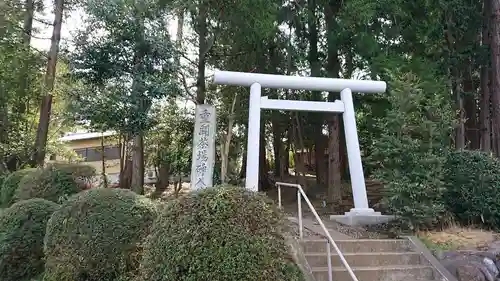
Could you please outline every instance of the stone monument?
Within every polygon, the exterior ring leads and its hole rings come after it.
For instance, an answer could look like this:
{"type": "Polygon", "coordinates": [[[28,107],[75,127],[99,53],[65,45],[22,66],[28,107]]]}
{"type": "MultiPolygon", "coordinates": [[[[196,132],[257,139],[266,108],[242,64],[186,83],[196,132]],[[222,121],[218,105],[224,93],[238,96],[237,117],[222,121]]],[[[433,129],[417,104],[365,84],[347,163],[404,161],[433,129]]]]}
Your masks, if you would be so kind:
{"type": "Polygon", "coordinates": [[[215,160],[215,141],[216,119],[216,112],[214,106],[205,104],[196,105],[195,125],[193,137],[193,148],[192,159],[191,178],[190,185],[192,190],[195,190],[213,186],[213,176],[215,160]]]}

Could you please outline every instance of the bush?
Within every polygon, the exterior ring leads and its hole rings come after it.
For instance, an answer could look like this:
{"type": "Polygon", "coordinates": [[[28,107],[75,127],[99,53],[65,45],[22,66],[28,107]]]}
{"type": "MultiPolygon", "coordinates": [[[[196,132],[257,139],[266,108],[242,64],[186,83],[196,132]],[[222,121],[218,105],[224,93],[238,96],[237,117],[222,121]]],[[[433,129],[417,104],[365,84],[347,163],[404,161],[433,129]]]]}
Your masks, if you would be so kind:
{"type": "Polygon", "coordinates": [[[15,192],[18,187],[20,182],[24,176],[32,174],[37,169],[25,169],[23,170],[19,170],[12,173],[7,176],[0,187],[0,207],[6,208],[14,203],[14,196],[15,192]]]}
{"type": "Polygon", "coordinates": [[[463,223],[483,223],[488,226],[494,228],[500,228],[500,161],[485,153],[477,151],[457,151],[449,154],[445,166],[445,179],[447,190],[445,197],[446,203],[448,207],[459,221],[463,223]]]}
{"type": "Polygon", "coordinates": [[[154,205],[150,200],[129,190],[117,189],[91,189],[75,195],[66,201],[58,211],[54,213],[48,223],[45,241],[46,269],[44,281],[59,281],[63,280],[82,281],[107,281],[116,280],[122,276],[137,269],[139,262],[142,239],[149,234],[149,229],[156,214],[154,205]]]}
{"type": "Polygon", "coordinates": [[[443,167],[447,151],[443,148],[448,147],[449,137],[454,127],[454,114],[447,99],[447,88],[440,88],[445,84],[420,81],[421,74],[428,75],[423,64],[423,72],[418,75],[404,72],[391,77],[390,91],[387,96],[389,108],[386,112],[386,116],[377,120],[376,128],[379,133],[378,139],[374,139],[370,156],[375,178],[384,183],[385,189],[383,203],[392,214],[396,215],[402,224],[400,226],[414,230],[420,228],[431,228],[445,221],[448,216],[443,199],[445,188],[443,180],[443,167]]]}
{"type": "Polygon", "coordinates": [[[4,210],[0,215],[0,280],[26,280],[38,276],[43,270],[43,241],[46,228],[46,224],[53,212],[57,210],[58,205],[52,202],[39,198],[19,202],[4,210]]]}
{"type": "Polygon", "coordinates": [[[90,178],[92,175],[93,168],[86,166],[66,164],[54,164],[38,170],[28,176],[23,177],[19,184],[19,186],[15,193],[14,200],[18,201],[33,198],[41,198],[55,202],[59,202],[67,197],[79,192],[86,188],[82,182],[90,178]]]}
{"type": "Polygon", "coordinates": [[[97,174],[95,168],[89,165],[77,164],[55,163],[50,165],[59,170],[72,176],[77,184],[79,185],[81,189],[87,189],[90,184],[94,181],[94,178],[97,174]]]}
{"type": "Polygon", "coordinates": [[[9,174],[8,173],[4,173],[0,172],[0,190],[1,188],[2,187],[4,182],[6,178],[9,174]]]}
{"type": "Polygon", "coordinates": [[[148,237],[145,247],[139,280],[158,281],[209,280],[213,281],[224,280],[303,280],[303,276],[290,257],[281,232],[283,228],[283,217],[281,213],[269,199],[263,195],[234,187],[221,187],[208,189],[193,193],[172,201],[167,204],[153,226],[152,234],[148,237]]]}

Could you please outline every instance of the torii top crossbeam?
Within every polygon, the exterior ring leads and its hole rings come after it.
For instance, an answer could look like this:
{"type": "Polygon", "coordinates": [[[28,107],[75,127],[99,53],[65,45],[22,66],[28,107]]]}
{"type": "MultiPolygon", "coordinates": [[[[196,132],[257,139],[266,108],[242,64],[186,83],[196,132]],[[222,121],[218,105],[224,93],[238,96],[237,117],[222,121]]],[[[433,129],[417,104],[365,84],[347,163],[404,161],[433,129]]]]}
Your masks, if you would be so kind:
{"type": "Polygon", "coordinates": [[[386,91],[386,85],[385,81],[356,80],[332,78],[307,77],[293,76],[288,76],[268,74],[249,73],[224,71],[215,71],[214,78],[214,83],[221,85],[229,85],[250,87],[253,83],[259,83],[262,88],[279,88],[297,90],[324,91],[329,92],[339,92],[347,88],[351,89],[352,92],[373,93],[382,93],[386,91]]]}

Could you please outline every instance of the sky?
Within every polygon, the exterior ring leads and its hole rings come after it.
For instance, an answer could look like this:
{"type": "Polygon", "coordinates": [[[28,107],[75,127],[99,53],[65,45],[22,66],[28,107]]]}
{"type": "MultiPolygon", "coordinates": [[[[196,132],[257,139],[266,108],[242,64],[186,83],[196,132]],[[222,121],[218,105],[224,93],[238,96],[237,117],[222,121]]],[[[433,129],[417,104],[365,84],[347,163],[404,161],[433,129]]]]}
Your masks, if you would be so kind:
{"type": "MultiPolygon", "coordinates": [[[[64,20],[61,31],[61,43],[66,44],[71,44],[74,33],[80,28],[84,26],[84,22],[85,14],[82,9],[76,9],[78,10],[71,11],[64,20]]],[[[32,45],[33,47],[43,51],[48,51],[50,47],[50,39],[52,32],[52,27],[39,22],[40,21],[34,21],[34,28],[38,31],[34,34],[36,38],[32,38],[32,45]]],[[[53,5],[53,0],[43,0],[46,8],[43,14],[37,14],[36,18],[42,19],[47,22],[53,22],[54,16],[52,7],[53,5]]],[[[169,26],[169,31],[173,39],[175,39],[177,29],[176,22],[172,20],[169,26]]]]}

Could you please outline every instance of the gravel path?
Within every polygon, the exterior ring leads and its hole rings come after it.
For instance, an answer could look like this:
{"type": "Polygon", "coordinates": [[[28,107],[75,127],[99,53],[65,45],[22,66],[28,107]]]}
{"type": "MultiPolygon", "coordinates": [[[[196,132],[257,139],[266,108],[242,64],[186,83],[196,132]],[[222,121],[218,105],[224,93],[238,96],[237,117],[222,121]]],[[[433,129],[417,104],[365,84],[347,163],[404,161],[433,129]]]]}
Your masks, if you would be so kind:
{"type": "MultiPolygon", "coordinates": [[[[329,215],[325,214],[319,214],[323,222],[327,228],[338,232],[348,236],[354,239],[380,239],[397,238],[397,235],[388,230],[390,226],[386,225],[382,225],[367,227],[354,226],[350,226],[342,224],[330,219],[329,215]]],[[[311,224],[318,226],[316,229],[321,229],[315,218],[313,214],[309,212],[303,212],[303,218],[304,222],[307,221],[311,224]]],[[[317,237],[322,238],[322,234],[321,231],[315,231],[305,228],[304,231],[304,235],[306,238],[317,237]]],[[[294,222],[290,222],[291,233],[298,236],[298,225],[294,222]]],[[[297,218],[297,212],[286,212],[287,216],[297,218]]]]}

